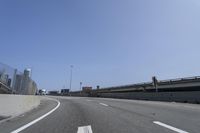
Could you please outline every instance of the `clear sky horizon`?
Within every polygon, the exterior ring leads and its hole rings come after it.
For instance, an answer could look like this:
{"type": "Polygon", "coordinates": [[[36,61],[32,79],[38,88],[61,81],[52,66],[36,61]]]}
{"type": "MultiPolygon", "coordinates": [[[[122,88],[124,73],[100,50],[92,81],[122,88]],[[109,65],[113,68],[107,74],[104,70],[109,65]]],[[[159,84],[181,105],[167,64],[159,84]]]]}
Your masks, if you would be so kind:
{"type": "Polygon", "coordinates": [[[69,88],[70,65],[74,65],[73,72],[72,90],[79,90],[79,83],[83,81],[83,86],[89,86],[96,87],[96,85],[103,87],[113,86],[150,81],[152,76],[156,75],[158,79],[164,79],[194,76],[200,75],[200,0],[98,0],[35,0],[30,1],[24,0],[0,0],[0,45],[1,51],[0,62],[4,63],[20,70],[21,72],[25,68],[32,68],[33,72],[33,78],[37,83],[39,88],[44,88],[48,90],[55,90],[65,87],[69,88]]]}

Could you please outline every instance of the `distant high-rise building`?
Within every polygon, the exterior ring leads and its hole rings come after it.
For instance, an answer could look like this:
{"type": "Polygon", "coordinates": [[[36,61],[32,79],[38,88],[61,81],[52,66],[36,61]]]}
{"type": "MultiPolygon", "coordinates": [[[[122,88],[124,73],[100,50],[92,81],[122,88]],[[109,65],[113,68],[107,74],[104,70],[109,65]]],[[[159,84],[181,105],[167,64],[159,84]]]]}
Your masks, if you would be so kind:
{"type": "Polygon", "coordinates": [[[21,88],[23,79],[23,75],[21,74],[17,74],[16,77],[15,81],[14,90],[17,94],[21,94],[21,88]]]}
{"type": "Polygon", "coordinates": [[[28,68],[24,70],[24,76],[27,77],[31,78],[31,69],[28,68]]]}
{"type": "Polygon", "coordinates": [[[25,69],[23,74],[16,74],[16,76],[14,88],[15,93],[19,94],[30,95],[36,94],[37,89],[37,85],[31,78],[31,69],[25,69]]]}
{"type": "Polygon", "coordinates": [[[22,73],[16,69],[13,68],[4,64],[0,63],[0,80],[1,84],[2,84],[8,88],[10,93],[17,94],[32,95],[36,94],[37,90],[37,84],[32,80],[31,75],[32,77],[32,73],[31,69],[25,69],[23,73],[22,73]]]}
{"type": "Polygon", "coordinates": [[[11,87],[11,84],[12,80],[13,79],[9,78],[8,77],[7,86],[11,87]]]}
{"type": "Polygon", "coordinates": [[[2,83],[4,83],[6,86],[8,81],[9,75],[4,73],[1,75],[1,79],[0,79],[2,83]]]}

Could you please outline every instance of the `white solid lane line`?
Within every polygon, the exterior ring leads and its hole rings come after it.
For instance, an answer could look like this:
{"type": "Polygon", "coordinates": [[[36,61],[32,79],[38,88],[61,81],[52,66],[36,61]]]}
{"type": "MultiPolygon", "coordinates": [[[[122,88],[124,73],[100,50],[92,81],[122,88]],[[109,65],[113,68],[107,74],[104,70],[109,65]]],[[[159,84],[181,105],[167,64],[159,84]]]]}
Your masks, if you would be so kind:
{"type": "Polygon", "coordinates": [[[189,132],[176,128],[171,126],[158,121],[154,121],[152,122],[158,125],[162,126],[169,129],[179,133],[189,133],[189,132]]]}
{"type": "Polygon", "coordinates": [[[58,103],[56,107],[47,113],[38,118],[23,126],[11,132],[12,133],[18,133],[29,127],[34,124],[46,117],[52,113],[60,106],[60,102],[58,100],[54,100],[58,103]]]}
{"type": "Polygon", "coordinates": [[[92,130],[91,125],[86,126],[78,127],[78,129],[77,133],[93,133],[92,130]]]}
{"type": "Polygon", "coordinates": [[[109,105],[102,103],[98,103],[104,106],[109,106],[109,105]]]}

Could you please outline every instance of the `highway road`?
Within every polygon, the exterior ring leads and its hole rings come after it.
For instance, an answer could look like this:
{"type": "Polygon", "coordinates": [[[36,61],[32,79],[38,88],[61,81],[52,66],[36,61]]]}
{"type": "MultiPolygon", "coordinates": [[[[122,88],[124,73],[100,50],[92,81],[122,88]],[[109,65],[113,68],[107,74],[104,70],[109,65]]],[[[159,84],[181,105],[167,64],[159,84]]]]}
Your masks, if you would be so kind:
{"type": "Polygon", "coordinates": [[[51,99],[57,99],[55,100],[43,100],[39,107],[25,114],[6,121],[0,123],[0,133],[17,133],[19,132],[24,133],[178,133],[200,133],[200,105],[179,103],[157,102],[148,101],[113,99],[99,98],[77,97],[51,97],[51,99]]]}

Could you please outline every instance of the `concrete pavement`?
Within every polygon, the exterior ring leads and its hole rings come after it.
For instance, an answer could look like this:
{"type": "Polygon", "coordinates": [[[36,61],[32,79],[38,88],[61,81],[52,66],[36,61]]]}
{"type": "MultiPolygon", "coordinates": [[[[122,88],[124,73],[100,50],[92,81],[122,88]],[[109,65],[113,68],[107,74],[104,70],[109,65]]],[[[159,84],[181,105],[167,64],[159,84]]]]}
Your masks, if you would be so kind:
{"type": "MultiPolygon", "coordinates": [[[[61,105],[53,112],[49,115],[23,130],[20,132],[25,133],[46,133],[75,133],[80,132],[107,133],[172,133],[178,132],[181,133],[199,133],[200,129],[200,105],[190,104],[177,103],[157,102],[146,101],[128,100],[116,99],[77,97],[52,97],[50,98],[58,99],[61,105]]],[[[41,101],[41,105],[37,109],[33,110],[25,115],[0,124],[0,132],[7,133],[15,130],[27,124],[43,115],[47,113],[56,107],[58,103],[55,101],[50,100],[46,101],[41,101]]]]}

